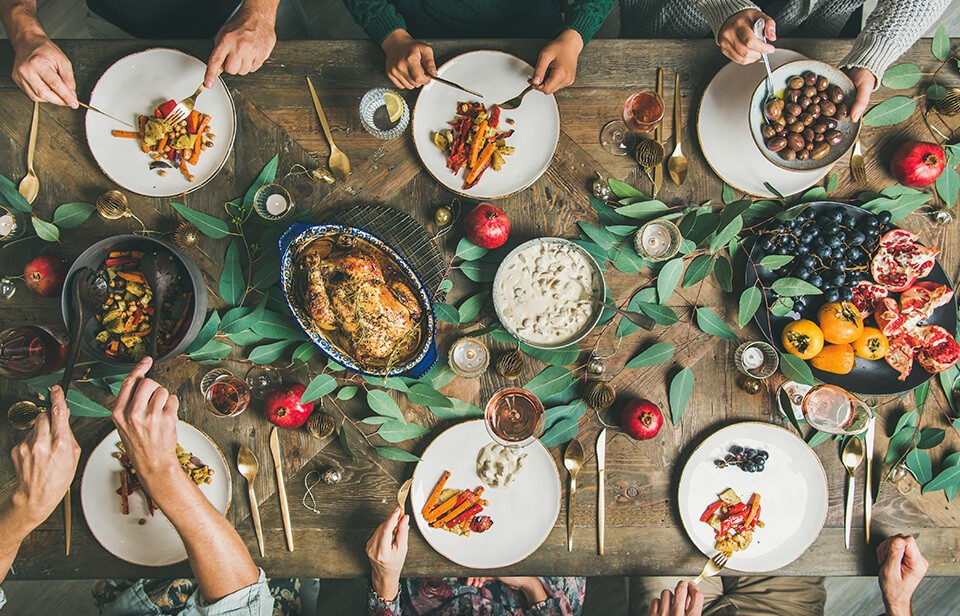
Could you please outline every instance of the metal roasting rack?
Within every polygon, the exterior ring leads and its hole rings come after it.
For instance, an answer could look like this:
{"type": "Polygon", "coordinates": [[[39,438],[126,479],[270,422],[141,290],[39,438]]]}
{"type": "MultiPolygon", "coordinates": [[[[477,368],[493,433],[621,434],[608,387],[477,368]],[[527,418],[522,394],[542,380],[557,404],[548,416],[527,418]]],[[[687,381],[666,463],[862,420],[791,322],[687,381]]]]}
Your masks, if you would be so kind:
{"type": "Polygon", "coordinates": [[[446,265],[442,254],[431,236],[421,224],[405,213],[383,204],[352,206],[337,212],[331,212],[324,222],[335,222],[365,229],[378,236],[391,245],[405,258],[421,277],[427,289],[437,301],[443,301],[445,293],[438,290],[446,271],[446,265]]]}

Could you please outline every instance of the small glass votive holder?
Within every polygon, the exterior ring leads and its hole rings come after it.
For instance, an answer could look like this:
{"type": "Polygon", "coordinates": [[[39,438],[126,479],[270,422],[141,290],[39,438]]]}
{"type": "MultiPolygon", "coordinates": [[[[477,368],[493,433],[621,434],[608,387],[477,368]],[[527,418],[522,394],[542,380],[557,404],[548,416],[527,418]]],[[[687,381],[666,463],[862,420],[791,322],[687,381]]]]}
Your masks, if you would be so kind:
{"type": "Polygon", "coordinates": [[[23,237],[27,228],[28,218],[27,214],[11,207],[0,204],[0,244],[7,242],[11,242],[23,237]]]}
{"type": "Polygon", "coordinates": [[[452,345],[448,354],[448,365],[454,373],[465,378],[475,378],[480,376],[488,369],[490,354],[488,348],[478,339],[471,337],[465,337],[458,340],[452,345]]]}
{"type": "Polygon", "coordinates": [[[292,197],[286,188],[278,184],[266,184],[256,191],[254,198],[254,210],[263,219],[269,221],[276,221],[281,220],[290,214],[294,208],[294,203],[292,197]]]}
{"type": "Polygon", "coordinates": [[[735,352],[734,361],[736,367],[743,375],[757,379],[765,379],[773,375],[779,367],[779,356],[774,347],[765,342],[759,341],[741,343],[735,352]]]}
{"type": "Polygon", "coordinates": [[[234,417],[242,413],[249,405],[251,397],[251,390],[248,384],[225,369],[215,369],[208,372],[201,380],[200,388],[205,400],[207,408],[215,417],[234,417]]]}
{"type": "Polygon", "coordinates": [[[639,256],[649,261],[660,262],[673,258],[679,251],[683,240],[679,228],[671,221],[661,218],[646,222],[636,233],[634,237],[634,246],[639,256]]]}
{"type": "Polygon", "coordinates": [[[362,125],[367,132],[378,138],[385,140],[393,139],[405,131],[410,121],[410,114],[409,107],[399,93],[391,89],[379,87],[367,91],[361,99],[359,106],[359,113],[362,125]],[[394,120],[390,119],[385,96],[389,96],[400,103],[402,110],[400,117],[394,120]]]}

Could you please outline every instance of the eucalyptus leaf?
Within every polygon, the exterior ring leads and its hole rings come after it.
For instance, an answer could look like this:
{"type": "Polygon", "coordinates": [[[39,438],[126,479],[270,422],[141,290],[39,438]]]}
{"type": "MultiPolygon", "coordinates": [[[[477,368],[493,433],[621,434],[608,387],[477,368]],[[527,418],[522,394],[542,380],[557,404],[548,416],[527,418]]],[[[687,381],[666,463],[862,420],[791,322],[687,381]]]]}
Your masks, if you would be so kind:
{"type": "Polygon", "coordinates": [[[913,98],[902,96],[894,96],[874,106],[863,116],[862,123],[866,126],[886,126],[898,124],[908,119],[914,112],[916,108],[916,102],[913,98]]]}
{"type": "Polygon", "coordinates": [[[787,297],[779,297],[770,307],[770,313],[774,316],[779,317],[783,317],[792,312],[794,304],[794,299],[787,297]]]}
{"type": "Polygon", "coordinates": [[[733,291],[733,271],[731,261],[729,257],[721,255],[715,260],[714,275],[719,285],[723,291],[728,293],[733,291]]]}
{"type": "Polygon", "coordinates": [[[481,283],[493,282],[494,277],[497,269],[497,265],[478,261],[465,261],[459,265],[460,271],[470,280],[474,282],[481,283]]]}
{"type": "Polygon", "coordinates": [[[395,420],[385,417],[375,415],[373,416],[367,417],[360,420],[360,424],[361,423],[368,425],[374,425],[379,426],[389,422],[397,422],[395,420]]]}
{"type": "Polygon", "coordinates": [[[644,302],[640,302],[637,306],[638,310],[650,317],[657,323],[661,325],[668,326],[676,323],[679,319],[674,310],[670,307],[652,303],[644,302]]]}
{"type": "Polygon", "coordinates": [[[228,344],[215,339],[207,342],[205,345],[189,354],[190,359],[194,361],[217,360],[223,359],[229,355],[233,348],[228,344]]]}
{"type": "Polygon", "coordinates": [[[663,364],[672,359],[675,351],[675,345],[665,342],[659,342],[650,346],[643,351],[632,358],[625,366],[627,368],[635,368],[655,366],[663,364]]]}
{"type": "Polygon", "coordinates": [[[960,466],[950,466],[942,471],[922,488],[922,493],[925,494],[954,487],[960,484],[960,466]]]}
{"type": "Polygon", "coordinates": [[[258,344],[267,338],[255,332],[251,329],[247,329],[231,334],[227,334],[227,337],[233,344],[242,347],[258,344]]]}
{"type": "Polygon", "coordinates": [[[544,416],[544,427],[548,430],[558,422],[565,420],[571,420],[578,421],[584,415],[586,408],[586,402],[582,399],[577,399],[568,404],[556,406],[546,409],[544,416]]]}
{"type": "Polygon", "coordinates": [[[458,309],[460,323],[467,323],[473,321],[477,316],[490,296],[490,291],[483,291],[465,300],[458,309]]]}
{"type": "Polygon", "coordinates": [[[929,201],[931,197],[928,193],[915,192],[902,194],[893,198],[885,196],[874,199],[864,203],[861,207],[866,210],[874,213],[878,213],[882,211],[888,211],[891,215],[891,222],[897,222],[914,212],[929,201]]]}
{"type": "Polygon", "coordinates": [[[374,447],[376,453],[382,457],[393,460],[404,462],[417,462],[421,459],[419,457],[396,447],[386,446],[382,447],[374,447]]]}
{"type": "Polygon", "coordinates": [[[70,416],[95,417],[108,417],[112,414],[111,410],[92,400],[76,388],[72,388],[67,390],[65,398],[70,411],[70,416]]]}
{"type": "Polygon", "coordinates": [[[694,376],[691,368],[684,368],[672,378],[669,388],[669,401],[671,420],[675,426],[679,424],[693,389],[694,383],[694,376]]]}
{"type": "Polygon", "coordinates": [[[346,434],[345,427],[345,423],[341,423],[341,425],[337,432],[338,441],[339,441],[345,452],[349,454],[356,464],[359,462],[359,458],[353,449],[346,434]]]}
{"type": "Polygon", "coordinates": [[[784,353],[780,353],[780,370],[788,380],[795,381],[802,384],[813,386],[814,380],[811,369],[805,361],[796,356],[784,353]]]}
{"type": "Polygon", "coordinates": [[[818,295],[823,294],[821,290],[808,282],[797,278],[789,277],[786,277],[775,280],[770,287],[773,291],[784,297],[793,297],[805,295],[818,295]]]}
{"type": "Polygon", "coordinates": [[[243,199],[243,207],[248,208],[253,206],[255,193],[263,186],[275,182],[278,165],[279,155],[275,155],[264,167],[254,182],[247,191],[243,199]]]}
{"type": "Polygon", "coordinates": [[[235,333],[253,328],[264,316],[266,309],[266,302],[262,301],[255,307],[242,307],[232,309],[225,314],[221,326],[221,331],[228,334],[235,333]]]}
{"type": "Polygon", "coordinates": [[[913,410],[905,413],[899,418],[891,435],[891,437],[905,428],[910,427],[911,431],[919,425],[919,415],[917,411],[913,410]]]}
{"type": "Polygon", "coordinates": [[[452,408],[453,406],[451,399],[435,390],[434,388],[424,383],[417,383],[410,386],[409,390],[406,395],[410,402],[418,405],[430,407],[445,407],[452,408]]]}
{"type": "Polygon", "coordinates": [[[4,204],[9,206],[16,210],[27,213],[31,212],[31,206],[19,192],[17,185],[4,176],[0,175],[0,198],[4,204]]]}
{"type": "Polygon", "coordinates": [[[643,197],[644,195],[639,190],[624,182],[613,178],[608,179],[608,185],[616,196],[621,199],[632,197],[643,197]]]}
{"type": "Polygon", "coordinates": [[[414,423],[389,420],[382,424],[376,433],[379,436],[385,441],[391,443],[396,443],[416,438],[423,436],[430,431],[426,428],[414,423]]]}
{"type": "Polygon", "coordinates": [[[381,389],[370,389],[367,393],[366,399],[368,405],[372,411],[379,415],[402,421],[406,421],[401,410],[395,400],[385,391],[381,389]]]}
{"type": "Polygon", "coordinates": [[[536,376],[525,384],[523,387],[532,393],[543,401],[554,397],[566,391],[574,382],[574,376],[572,372],[564,367],[554,366],[549,366],[536,376]]]}
{"type": "Polygon", "coordinates": [[[833,192],[837,188],[839,181],[839,174],[836,172],[832,172],[828,175],[827,182],[825,188],[828,193],[833,192]]]}
{"type": "Polygon", "coordinates": [[[911,428],[906,428],[897,432],[889,441],[887,450],[884,457],[884,464],[895,464],[915,445],[916,431],[911,428]]]}
{"type": "Polygon", "coordinates": [[[754,285],[745,289],[740,296],[739,300],[738,317],[738,324],[741,329],[745,327],[754,316],[762,301],[762,293],[760,289],[754,285]]]}
{"type": "Polygon", "coordinates": [[[267,309],[265,309],[262,317],[259,322],[252,326],[253,331],[261,335],[265,338],[280,340],[306,340],[307,336],[291,316],[267,309]]]}
{"type": "Polygon", "coordinates": [[[72,202],[59,205],[54,213],[53,219],[53,223],[61,228],[70,229],[77,227],[86,221],[90,216],[96,207],[93,204],[81,202],[72,202]]]}
{"type": "Polygon", "coordinates": [[[201,233],[213,239],[220,239],[229,235],[229,228],[226,222],[220,219],[195,210],[185,205],[173,202],[169,204],[187,221],[195,225],[201,233]]]}
{"type": "Polygon", "coordinates": [[[434,302],[434,309],[438,320],[449,323],[457,324],[460,323],[460,317],[459,310],[455,307],[449,304],[442,302],[434,302]]]}
{"type": "Polygon", "coordinates": [[[579,421],[575,419],[565,419],[558,422],[541,436],[539,440],[543,446],[548,448],[568,442],[577,436],[579,429],[579,421]]]}
{"type": "Polygon", "coordinates": [[[909,63],[897,65],[887,68],[883,75],[882,84],[886,87],[892,89],[905,89],[912,88],[920,79],[922,75],[922,71],[916,65],[909,63]]]}
{"type": "Polygon", "coordinates": [[[686,269],[684,273],[682,284],[682,288],[688,288],[700,282],[714,270],[714,260],[712,255],[702,254],[694,258],[686,269]]]}
{"type": "Polygon", "coordinates": [[[951,166],[947,166],[935,182],[935,189],[947,208],[952,207],[956,202],[960,193],[960,177],[955,168],[951,166]]]}
{"type": "Polygon", "coordinates": [[[354,398],[359,390],[358,386],[348,385],[339,389],[336,394],[336,398],[343,401],[350,400],[354,398]]]}
{"type": "Polygon", "coordinates": [[[947,96],[947,89],[942,85],[938,83],[932,83],[927,89],[926,94],[926,98],[932,101],[941,100],[947,96]]]}
{"type": "Polygon", "coordinates": [[[639,273],[648,262],[641,257],[637,253],[635,249],[632,245],[622,245],[616,257],[612,262],[614,267],[618,270],[625,273],[632,274],[639,273]]]}
{"type": "Polygon", "coordinates": [[[218,332],[221,322],[220,314],[216,311],[211,311],[206,321],[191,344],[183,352],[189,355],[193,353],[201,348],[211,341],[218,332]]]}
{"type": "Polygon", "coordinates": [[[60,236],[60,230],[56,225],[38,218],[37,216],[33,216],[31,219],[32,224],[37,235],[41,239],[48,242],[59,242],[60,236]]]}
{"type": "Polygon", "coordinates": [[[591,195],[590,200],[591,205],[597,213],[600,223],[606,225],[622,225],[630,222],[627,218],[619,214],[609,205],[603,202],[591,195]]]}
{"type": "Polygon", "coordinates": [[[932,465],[930,457],[926,452],[919,449],[913,449],[907,455],[905,461],[907,467],[914,476],[920,485],[922,486],[929,482],[933,478],[932,471],[932,465]]]}
{"type": "Polygon", "coordinates": [[[931,449],[938,446],[944,441],[946,433],[944,429],[938,428],[926,428],[921,431],[919,439],[917,443],[917,448],[922,450],[931,449]]]}
{"type": "Polygon", "coordinates": [[[660,305],[665,304],[674,291],[684,272],[684,263],[682,257],[677,257],[667,262],[661,269],[658,274],[656,286],[660,305]]]}
{"type": "Polygon", "coordinates": [[[636,232],[640,228],[633,225],[609,225],[605,227],[609,232],[621,237],[625,237],[630,235],[636,232]]]}
{"type": "Polygon", "coordinates": [[[272,343],[255,347],[248,356],[248,360],[259,365],[265,365],[270,364],[278,360],[288,346],[295,342],[291,340],[281,340],[272,343]]]}
{"type": "Polygon", "coordinates": [[[372,385],[403,392],[405,393],[409,391],[409,388],[402,378],[398,377],[388,377],[364,375],[362,378],[368,383],[372,385]]]}
{"type": "Polygon", "coordinates": [[[807,441],[808,447],[814,448],[821,444],[830,440],[833,435],[828,433],[819,431],[815,431],[810,437],[807,441]]]}
{"type": "Polygon", "coordinates": [[[468,239],[464,237],[458,243],[455,256],[467,261],[476,260],[488,253],[488,249],[475,245],[468,239]]]}
{"type": "Polygon", "coordinates": [[[333,392],[337,387],[337,379],[327,373],[321,373],[312,379],[301,396],[302,403],[312,402],[321,398],[333,392]]]}
{"type": "Polygon", "coordinates": [[[311,360],[315,355],[317,351],[317,348],[313,342],[304,342],[297,346],[297,347],[292,354],[291,360],[296,363],[298,362],[305,364],[311,360]]]}
{"type": "Polygon", "coordinates": [[[281,276],[281,260],[278,254],[277,256],[258,262],[251,278],[251,286],[257,289],[264,290],[278,282],[281,276]]]}
{"type": "Polygon", "coordinates": [[[798,201],[800,203],[808,203],[826,200],[828,196],[827,191],[824,187],[816,186],[809,189],[801,195],[798,201]]]}
{"type": "Polygon", "coordinates": [[[917,407],[917,413],[922,415],[925,404],[929,394],[930,386],[930,381],[927,381],[913,390],[914,396],[917,407]]]}
{"type": "Polygon", "coordinates": [[[599,228],[582,221],[577,223],[585,235],[604,250],[610,250],[617,241],[616,237],[604,228],[599,228]]]}
{"type": "Polygon", "coordinates": [[[789,255],[779,255],[774,254],[765,256],[759,263],[759,266],[768,270],[774,271],[783,267],[793,261],[794,257],[789,255]]]}
{"type": "Polygon", "coordinates": [[[429,407],[430,411],[439,419],[463,419],[477,417],[482,417],[484,414],[483,410],[472,404],[456,399],[450,399],[453,403],[453,407],[429,407]]]}
{"type": "Polygon", "coordinates": [[[246,285],[240,260],[239,248],[237,240],[233,240],[227,249],[219,282],[218,291],[224,302],[231,306],[238,306],[245,296],[246,285]]]}
{"type": "Polygon", "coordinates": [[[941,22],[936,29],[931,44],[931,51],[936,59],[942,61],[946,60],[950,52],[950,40],[946,30],[945,23],[941,22]]]}
{"type": "Polygon", "coordinates": [[[524,344],[520,344],[520,350],[529,355],[545,363],[555,366],[566,366],[575,362],[580,354],[581,350],[576,344],[556,349],[540,349],[524,344]]]}
{"type": "Polygon", "coordinates": [[[698,326],[704,333],[726,339],[735,339],[736,335],[730,328],[715,312],[708,308],[704,307],[700,307],[696,309],[696,318],[698,326]]]}
{"type": "Polygon", "coordinates": [[[617,207],[616,212],[622,215],[635,219],[644,219],[659,215],[669,210],[668,206],[659,200],[654,199],[617,207]]]}
{"type": "Polygon", "coordinates": [[[733,188],[724,182],[722,185],[722,200],[724,204],[729,204],[736,200],[736,194],[733,188]]]}

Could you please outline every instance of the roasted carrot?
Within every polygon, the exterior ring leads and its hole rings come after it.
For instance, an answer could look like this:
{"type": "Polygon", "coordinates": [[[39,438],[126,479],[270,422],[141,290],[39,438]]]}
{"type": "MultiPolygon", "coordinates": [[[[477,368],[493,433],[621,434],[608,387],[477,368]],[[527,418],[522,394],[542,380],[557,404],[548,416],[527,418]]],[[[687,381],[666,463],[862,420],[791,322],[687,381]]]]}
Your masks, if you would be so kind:
{"type": "Polygon", "coordinates": [[[187,168],[188,158],[187,149],[183,149],[181,152],[181,160],[179,168],[181,172],[184,176],[189,176],[191,171],[187,168]]]}
{"type": "Polygon", "coordinates": [[[428,513],[424,515],[424,519],[428,522],[432,522],[452,509],[462,502],[467,491],[460,491],[433,509],[428,513]]]}
{"type": "Polygon", "coordinates": [[[116,130],[112,130],[111,133],[114,137],[123,138],[127,138],[136,139],[140,137],[139,133],[134,131],[116,130]]]}
{"type": "Polygon", "coordinates": [[[168,141],[168,134],[164,134],[161,138],[157,145],[157,152],[162,154],[166,145],[168,141]]]}
{"type": "Polygon", "coordinates": [[[192,154],[190,158],[190,164],[196,165],[198,161],[201,150],[202,142],[202,133],[198,132],[195,136],[195,141],[193,150],[192,154]]]}
{"type": "Polygon", "coordinates": [[[197,132],[198,136],[202,134],[207,127],[210,121],[210,115],[204,114],[202,118],[198,127],[197,132]]]}
{"type": "Polygon", "coordinates": [[[445,483],[450,478],[450,472],[445,470],[426,501],[422,509],[422,513],[425,517],[436,505],[445,483]]]}
{"type": "Polygon", "coordinates": [[[474,167],[477,163],[478,157],[482,149],[486,142],[486,130],[488,125],[486,121],[482,121],[474,135],[470,150],[468,167],[474,167]]]}
{"type": "Polygon", "coordinates": [[[471,185],[476,182],[480,175],[489,164],[496,148],[495,143],[489,143],[483,150],[478,159],[472,167],[465,179],[465,183],[471,185]]]}
{"type": "Polygon", "coordinates": [[[481,485],[476,492],[471,494],[460,504],[451,511],[447,513],[435,521],[438,526],[445,524],[454,519],[475,505],[480,496],[482,495],[484,489],[481,485]]]}

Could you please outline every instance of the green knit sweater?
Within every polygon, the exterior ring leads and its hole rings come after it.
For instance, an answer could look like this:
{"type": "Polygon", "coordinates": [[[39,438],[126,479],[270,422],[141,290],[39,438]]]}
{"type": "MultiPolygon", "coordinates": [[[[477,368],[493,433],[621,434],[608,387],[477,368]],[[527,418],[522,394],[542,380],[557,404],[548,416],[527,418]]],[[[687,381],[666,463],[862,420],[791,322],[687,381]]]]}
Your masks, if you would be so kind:
{"type": "MultiPolygon", "coordinates": [[[[506,20],[523,13],[531,5],[537,5],[557,0],[422,0],[426,11],[440,20],[458,24],[485,23],[506,20]],[[487,19],[480,20],[480,15],[487,19]]],[[[407,28],[404,19],[388,0],[343,0],[355,20],[373,41],[379,44],[393,31],[407,28]]],[[[565,10],[565,27],[578,31],[585,45],[601,26],[611,10],[614,0],[572,0],[565,10]]]]}

